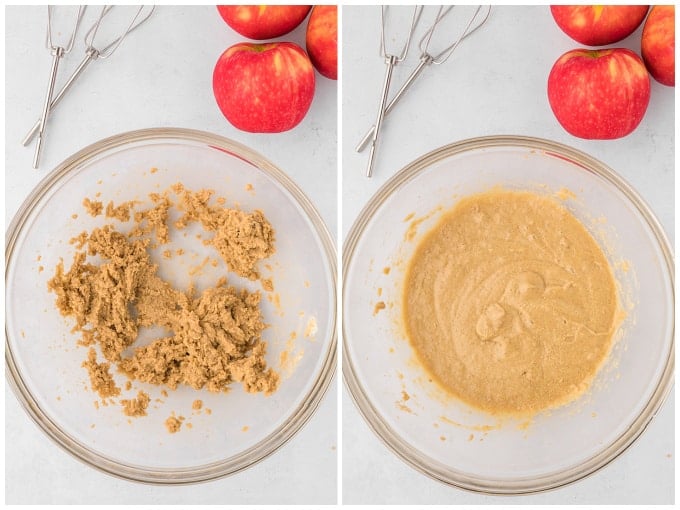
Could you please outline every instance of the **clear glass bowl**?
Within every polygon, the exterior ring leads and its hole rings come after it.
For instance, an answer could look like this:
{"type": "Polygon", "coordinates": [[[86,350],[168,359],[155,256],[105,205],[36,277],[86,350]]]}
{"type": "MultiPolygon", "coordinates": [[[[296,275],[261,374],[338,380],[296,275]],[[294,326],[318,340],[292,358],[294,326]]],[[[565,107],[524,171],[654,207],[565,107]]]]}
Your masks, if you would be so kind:
{"type": "Polygon", "coordinates": [[[469,490],[497,494],[523,494],[554,488],[577,480],[605,466],[625,450],[640,435],[664,401],[672,385],[674,365],[674,303],[672,251],[659,223],[637,193],[612,170],[582,152],[550,141],[524,137],[485,137],[456,143],[431,152],[408,165],[385,184],[362,211],[345,240],[343,262],[343,378],[359,410],[375,433],[399,456],[416,469],[440,481],[469,490]],[[402,284],[407,263],[423,234],[463,196],[496,187],[561,195],[567,208],[584,223],[603,248],[615,272],[627,316],[610,355],[587,393],[572,403],[526,420],[494,417],[475,410],[454,399],[432,381],[416,359],[404,332],[401,316],[402,284]],[[382,300],[385,309],[375,307],[382,300]]]}
{"type": "MultiPolygon", "coordinates": [[[[319,215],[300,189],[279,169],[247,147],[215,135],[183,129],[148,129],[118,135],[93,144],[64,161],[37,186],[14,217],[6,236],[6,369],[8,382],[28,414],[48,436],[74,456],[99,469],[124,478],[151,483],[178,484],[214,479],[245,469],[278,449],[299,430],[315,411],[334,374],[337,336],[336,319],[336,266],[333,242],[319,215]],[[152,398],[147,417],[127,419],[118,403],[94,406],[98,396],[90,390],[87,372],[80,366],[88,351],[75,345],[78,337],[70,332],[74,321],[61,317],[55,305],[55,295],[47,291],[46,283],[61,257],[68,268],[75,248],[67,240],[106,221],[89,217],[80,205],[84,197],[109,201],[139,200],[150,204],[147,193],[162,191],[178,181],[190,189],[212,188],[230,204],[237,203],[245,210],[261,209],[276,231],[276,254],[259,265],[263,276],[272,276],[275,292],[263,292],[262,309],[267,328],[262,337],[268,344],[266,362],[282,374],[279,389],[269,397],[246,393],[238,383],[227,393],[214,394],[182,386],[164,396],[158,387],[135,382],[128,398],[135,397],[137,388],[146,390],[152,398]],[[168,434],[163,423],[172,413],[186,417],[180,433],[168,434]],[[204,408],[200,413],[192,408],[194,399],[202,399],[204,408]],[[289,362],[281,366],[284,351],[289,362]]],[[[195,240],[192,233],[185,242],[186,255],[159,260],[161,274],[178,288],[185,288],[192,279],[199,291],[226,274],[223,262],[216,267],[201,262],[208,256],[218,258],[212,249],[195,240]]],[[[228,274],[229,284],[260,290],[260,284],[228,274]]]]}

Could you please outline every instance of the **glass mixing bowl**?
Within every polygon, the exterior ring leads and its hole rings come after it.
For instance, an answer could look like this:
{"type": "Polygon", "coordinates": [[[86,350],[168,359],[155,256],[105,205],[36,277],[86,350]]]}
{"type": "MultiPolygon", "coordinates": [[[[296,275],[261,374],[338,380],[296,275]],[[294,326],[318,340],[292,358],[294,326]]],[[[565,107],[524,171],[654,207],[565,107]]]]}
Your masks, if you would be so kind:
{"type": "MultiPolygon", "coordinates": [[[[27,413],[51,439],[82,461],[111,474],[143,482],[175,484],[208,480],[240,471],[279,449],[312,416],[334,374],[336,345],[336,268],[333,242],[313,205],[284,173],[248,147],[208,133],[179,129],[149,129],[118,135],[93,144],[69,158],[48,175],[28,197],[9,226],[6,239],[6,369],[8,381],[27,413]],[[88,216],[80,205],[84,197],[118,203],[134,199],[151,206],[148,193],[162,191],[178,181],[191,190],[211,188],[230,205],[236,203],[245,210],[261,209],[276,231],[276,254],[258,264],[263,277],[272,277],[275,291],[263,292],[262,307],[264,322],[269,326],[261,335],[267,343],[267,363],[281,374],[280,388],[270,396],[246,393],[239,382],[232,385],[229,392],[216,394],[183,386],[164,395],[160,387],[136,382],[132,391],[123,393],[120,398],[133,398],[140,388],[152,397],[147,417],[127,419],[118,403],[94,406],[98,396],[89,389],[89,378],[81,366],[88,349],[75,346],[78,336],[70,332],[74,322],[59,315],[54,296],[45,286],[60,258],[68,269],[75,249],[67,240],[108,220],[88,216]],[[163,422],[173,414],[186,417],[179,433],[167,433],[163,422]],[[203,400],[203,410],[191,409],[195,399],[203,400]]],[[[195,239],[201,228],[187,237],[176,236],[169,247],[186,249],[185,255],[163,260],[160,247],[155,254],[162,275],[177,288],[186,288],[192,280],[198,291],[226,275],[231,285],[262,290],[259,283],[246,280],[226,271],[223,262],[214,267],[205,263],[206,257],[218,258],[213,250],[195,239]]],[[[120,387],[126,380],[114,372],[120,387]]]]}
{"type": "Polygon", "coordinates": [[[639,436],[661,406],[672,385],[674,362],[674,301],[672,250],[656,218],[634,190],[611,169],[580,151],[550,141],[524,137],[487,137],[459,142],[431,152],[408,165],[385,184],[362,211],[345,240],[343,262],[343,373],[346,386],[367,423],[389,448],[416,469],[440,481],[469,490],[497,494],[519,494],[547,490],[578,480],[611,462],[639,436]],[[496,187],[558,196],[599,242],[613,267],[627,316],[616,337],[612,351],[587,392],[573,403],[536,415],[531,420],[493,417],[464,405],[435,384],[417,360],[404,332],[401,315],[402,285],[405,269],[421,237],[462,197],[496,187]]]}

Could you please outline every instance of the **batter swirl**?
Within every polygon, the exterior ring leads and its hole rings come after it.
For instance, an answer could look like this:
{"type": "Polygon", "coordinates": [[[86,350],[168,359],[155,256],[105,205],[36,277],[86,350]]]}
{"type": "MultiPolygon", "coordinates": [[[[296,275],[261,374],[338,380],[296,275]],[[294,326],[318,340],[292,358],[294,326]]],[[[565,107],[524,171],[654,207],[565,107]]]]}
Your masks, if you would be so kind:
{"type": "Polygon", "coordinates": [[[600,247],[580,222],[555,199],[527,192],[494,190],[462,199],[421,241],[409,265],[405,280],[403,301],[404,321],[409,338],[421,362],[441,385],[468,404],[492,413],[531,413],[570,401],[585,391],[608,353],[616,327],[618,306],[615,281],[607,260],[600,247]]]}

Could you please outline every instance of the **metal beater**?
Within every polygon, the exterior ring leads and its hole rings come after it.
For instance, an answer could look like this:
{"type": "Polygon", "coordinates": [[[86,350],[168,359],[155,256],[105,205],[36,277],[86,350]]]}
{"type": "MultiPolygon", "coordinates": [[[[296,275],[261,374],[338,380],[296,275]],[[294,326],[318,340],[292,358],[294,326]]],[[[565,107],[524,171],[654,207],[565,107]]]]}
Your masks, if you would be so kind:
{"type": "Polygon", "coordinates": [[[371,145],[367,167],[366,177],[371,177],[374,162],[374,158],[381,127],[385,112],[385,108],[393,70],[396,64],[405,59],[408,52],[412,36],[422,11],[422,6],[415,6],[412,17],[410,28],[405,42],[401,50],[395,53],[390,53],[386,51],[385,30],[385,14],[388,6],[381,6],[381,29],[380,52],[386,64],[386,71],[383,84],[382,91],[376,123],[370,141],[371,145]]]}
{"type": "Polygon", "coordinates": [[[41,154],[46,124],[50,111],[52,99],[59,63],[61,59],[72,50],[78,28],[85,10],[85,6],[79,6],[75,23],[70,37],[64,46],[54,44],[52,37],[52,6],[48,6],[46,45],[53,57],[47,91],[38,128],[38,138],[34,155],[33,164],[33,169],[38,167],[41,154]]]}
{"type": "MultiPolygon", "coordinates": [[[[154,13],[155,6],[140,6],[122,34],[118,37],[99,50],[95,46],[95,39],[103,19],[115,6],[103,6],[100,14],[97,20],[90,28],[85,35],[84,39],[86,47],[85,56],[81,62],[60,90],[51,101],[49,108],[49,113],[53,110],[76,80],[90,63],[99,59],[105,59],[111,56],[118,48],[124,39],[146,21],[154,13]],[[145,10],[149,12],[144,13],[145,10]]],[[[23,146],[28,145],[36,133],[40,131],[42,119],[39,119],[34,125],[21,142],[23,146]]],[[[34,168],[36,168],[34,160],[34,168]]]]}
{"type": "MultiPolygon", "coordinates": [[[[452,10],[454,6],[440,6],[436,17],[432,25],[425,33],[419,42],[419,48],[421,53],[418,65],[405,81],[384,110],[384,116],[390,112],[426,67],[432,64],[438,65],[446,62],[461,42],[480,28],[488,19],[491,7],[478,6],[473,15],[457,38],[447,47],[435,55],[431,54],[429,48],[434,32],[443,18],[452,10]]],[[[361,152],[375,135],[376,125],[373,125],[355,148],[356,152],[361,152]]]]}

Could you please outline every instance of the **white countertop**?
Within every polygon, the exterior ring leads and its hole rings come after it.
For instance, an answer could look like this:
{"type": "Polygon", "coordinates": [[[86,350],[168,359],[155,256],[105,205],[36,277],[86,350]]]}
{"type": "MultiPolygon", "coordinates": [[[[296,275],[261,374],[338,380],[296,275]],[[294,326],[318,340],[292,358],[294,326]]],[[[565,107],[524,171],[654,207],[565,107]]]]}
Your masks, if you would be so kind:
{"type": "MultiPolygon", "coordinates": [[[[109,60],[92,63],[55,111],[50,121],[40,168],[32,170],[33,145],[23,148],[18,141],[40,115],[52,58],[44,47],[46,16],[45,7],[7,7],[5,11],[5,134],[5,227],[29,193],[50,170],[74,152],[102,138],[130,130],[152,127],[183,127],[207,131],[233,139],[254,149],[287,173],[313,202],[333,234],[337,229],[337,83],[317,74],[316,94],[309,113],[299,126],[288,132],[274,135],[244,133],[232,127],[220,113],[212,94],[212,71],[217,58],[228,46],[245,39],[231,30],[222,20],[214,6],[190,7],[159,6],[147,24],[129,37],[109,60]]],[[[337,495],[337,376],[314,416],[292,440],[268,458],[245,471],[217,481],[184,487],[163,487],[138,484],[111,477],[80,463],[49,440],[27,416],[7,386],[5,390],[5,499],[6,503],[119,504],[288,503],[335,503],[337,495]]],[[[57,88],[84,56],[83,29],[74,49],[61,66],[57,88]]],[[[306,22],[282,39],[304,44],[306,22]]],[[[88,28],[99,14],[99,7],[88,8],[82,26],[88,28]]]]}
{"type": "MultiPolygon", "coordinates": [[[[650,205],[672,240],[674,232],[674,90],[652,81],[652,98],[644,121],[632,135],[616,141],[584,141],[565,133],[552,116],[545,93],[547,74],[557,56],[577,45],[555,26],[546,7],[496,7],[484,29],[463,43],[449,62],[426,73],[386,122],[373,180],[363,178],[366,154],[353,152],[354,144],[374,119],[384,67],[378,55],[379,8],[343,7],[343,175],[342,232],[345,236],[362,207],[389,177],[415,158],[435,148],[461,139],[492,134],[517,134],[547,138],[573,146],[605,162],[633,185],[650,205]]],[[[225,25],[213,7],[160,7],[145,27],[131,37],[109,61],[93,63],[53,115],[39,171],[31,168],[33,149],[21,147],[19,141],[40,113],[51,57],[44,47],[45,9],[37,7],[6,7],[5,226],[31,190],[56,165],[78,149],[107,136],[139,128],[166,126],[194,128],[219,134],[250,146],[287,172],[311,199],[333,233],[338,226],[336,191],[336,83],[317,75],[317,91],[312,108],[302,124],[290,132],[274,135],[246,134],[235,129],[220,115],[211,92],[212,67],[223,49],[242,39],[225,25]]],[[[337,392],[333,383],[315,415],[289,443],[253,468],[220,480],[189,487],[163,487],[142,485],[110,477],[80,463],[54,444],[32,423],[8,387],[5,391],[6,503],[112,503],[161,504],[216,503],[334,503],[337,489],[337,392]]],[[[480,496],[448,487],[415,472],[385,447],[362,420],[345,389],[341,393],[343,503],[670,503],[674,493],[674,391],[640,439],[616,461],[584,481],[540,495],[508,499],[480,496]]],[[[394,75],[397,85],[415,65],[415,51],[394,75]]],[[[63,79],[82,57],[81,41],[60,75],[63,79]]],[[[286,39],[302,42],[305,28],[300,27],[286,39]]],[[[635,34],[621,43],[637,51],[635,34]]]]}
{"type": "MultiPolygon", "coordinates": [[[[364,177],[367,153],[354,153],[354,146],[375,119],[385,66],[378,54],[380,11],[377,7],[346,6],[343,10],[343,43],[342,156],[343,178],[342,232],[345,237],[363,206],[386,180],[411,161],[436,148],[460,140],[484,135],[513,134],[551,139],[578,148],[609,165],[630,182],[652,208],[673,243],[674,229],[674,89],[652,82],[651,101],[641,125],[630,136],[614,141],[591,141],[575,138],[563,130],[552,115],[546,95],[547,76],[553,63],[563,52],[579,46],[558,29],[547,7],[495,7],[485,27],[462,43],[447,63],[427,70],[386,120],[372,180],[364,177]]],[[[372,432],[357,411],[346,388],[342,394],[343,502],[370,504],[502,503],[517,504],[579,503],[588,504],[672,503],[674,499],[674,391],[641,437],[617,460],[588,478],[561,489],[542,494],[507,499],[473,494],[443,485],[413,470],[393,454],[372,432]]],[[[414,67],[419,53],[417,47],[393,74],[394,91],[414,67]]],[[[618,44],[639,52],[639,31],[618,44]]]]}

